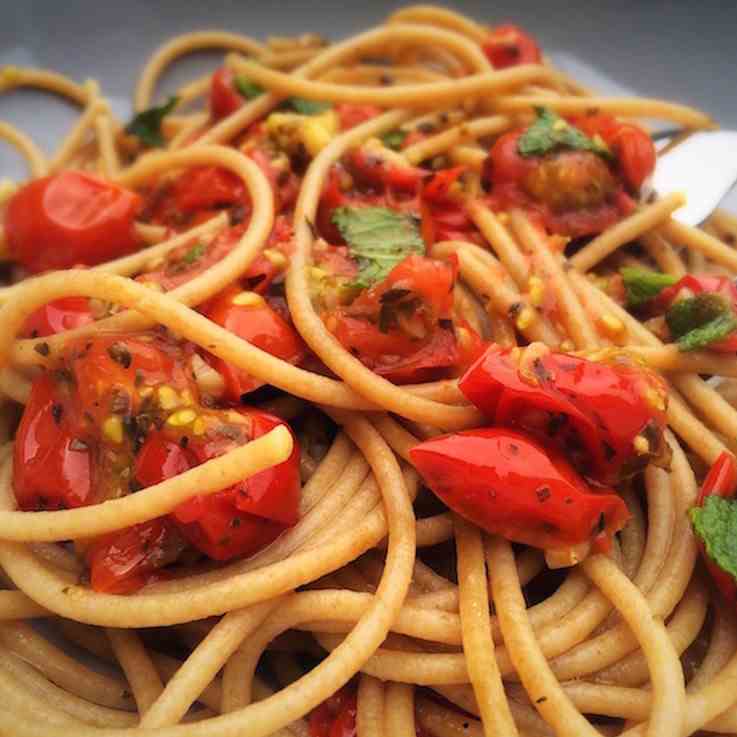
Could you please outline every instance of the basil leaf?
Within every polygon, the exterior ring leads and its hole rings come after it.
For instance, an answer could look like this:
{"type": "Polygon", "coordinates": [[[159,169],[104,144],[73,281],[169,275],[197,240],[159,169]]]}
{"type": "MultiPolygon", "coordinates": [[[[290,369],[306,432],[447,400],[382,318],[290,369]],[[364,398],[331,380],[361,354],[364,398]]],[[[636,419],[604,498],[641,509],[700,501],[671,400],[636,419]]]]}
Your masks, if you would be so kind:
{"type": "Polygon", "coordinates": [[[237,90],[245,99],[250,100],[263,94],[264,90],[256,84],[243,75],[237,75],[234,80],[234,84],[237,90]]]}
{"type": "Polygon", "coordinates": [[[365,288],[383,280],[397,264],[413,253],[424,254],[425,246],[420,234],[416,218],[381,207],[343,207],[335,209],[332,220],[347,243],[351,256],[358,261],[359,273],[354,283],[356,287],[365,288]]]}
{"type": "Polygon", "coordinates": [[[678,341],[678,346],[680,351],[685,352],[702,349],[707,347],[711,344],[725,339],[733,332],[737,329],[737,317],[730,312],[722,314],[709,322],[692,330],[681,337],[678,341]]]}
{"type": "Polygon", "coordinates": [[[157,107],[152,107],[136,115],[128,124],[125,129],[126,133],[136,136],[141,142],[150,147],[159,147],[163,146],[165,142],[161,131],[161,127],[164,117],[173,111],[179,101],[179,97],[171,96],[164,105],[157,107]]]}
{"type": "Polygon", "coordinates": [[[625,286],[628,308],[638,307],[657,296],[662,290],[676,283],[678,279],[672,275],[631,267],[624,267],[620,271],[625,286]]]}
{"type": "Polygon", "coordinates": [[[312,100],[296,97],[290,97],[287,101],[288,103],[297,113],[305,115],[316,115],[326,111],[332,107],[331,103],[312,100]]]}
{"type": "Polygon", "coordinates": [[[538,118],[524,133],[519,139],[517,147],[519,154],[526,157],[541,156],[555,149],[562,148],[590,151],[605,158],[612,158],[611,152],[604,142],[598,137],[592,139],[549,109],[539,107],[535,109],[538,118]]]}
{"type": "Polygon", "coordinates": [[[199,260],[208,248],[204,243],[198,243],[193,246],[187,253],[185,253],[181,260],[187,264],[192,264],[199,260]]]}
{"type": "Polygon", "coordinates": [[[703,543],[709,557],[724,571],[737,579],[737,502],[715,495],[711,495],[706,497],[702,506],[693,508],[689,512],[694,531],[703,543]]]}
{"type": "Polygon", "coordinates": [[[396,151],[400,150],[404,142],[408,135],[408,131],[397,129],[396,130],[390,131],[381,136],[382,143],[388,148],[396,151]]]}

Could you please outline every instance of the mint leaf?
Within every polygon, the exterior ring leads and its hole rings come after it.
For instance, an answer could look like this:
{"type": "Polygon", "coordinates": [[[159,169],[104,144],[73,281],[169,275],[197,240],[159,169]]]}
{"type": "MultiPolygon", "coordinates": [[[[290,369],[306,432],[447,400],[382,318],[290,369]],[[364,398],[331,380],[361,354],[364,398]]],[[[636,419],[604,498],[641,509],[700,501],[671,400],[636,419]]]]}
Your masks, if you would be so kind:
{"type": "Polygon", "coordinates": [[[332,220],[347,243],[351,256],[358,261],[359,273],[354,283],[355,287],[366,288],[384,279],[397,264],[413,253],[424,254],[425,247],[419,231],[417,219],[409,215],[378,207],[340,207],[333,212],[332,220]]]}
{"type": "Polygon", "coordinates": [[[737,329],[737,317],[730,312],[722,314],[709,322],[699,327],[692,330],[681,337],[677,342],[680,351],[685,352],[702,349],[707,347],[711,344],[723,340],[728,337],[731,333],[737,329]]]}
{"type": "Polygon", "coordinates": [[[312,100],[296,97],[289,97],[287,102],[297,113],[305,115],[317,115],[331,108],[332,107],[331,103],[312,100]]]}
{"type": "Polygon", "coordinates": [[[628,308],[638,307],[656,296],[664,289],[676,283],[678,279],[672,275],[631,267],[625,267],[620,270],[626,291],[627,303],[628,308]]]}
{"type": "Polygon", "coordinates": [[[245,76],[243,75],[237,75],[234,80],[234,84],[237,90],[242,96],[248,100],[250,100],[264,93],[264,89],[254,83],[245,76]]]}
{"type": "Polygon", "coordinates": [[[399,151],[408,135],[408,131],[397,129],[396,130],[390,131],[381,136],[382,143],[388,148],[399,151]]]}
{"type": "Polygon", "coordinates": [[[703,543],[709,557],[723,570],[737,579],[737,502],[714,495],[705,497],[703,506],[692,508],[689,513],[694,530],[703,543]]]}
{"type": "Polygon", "coordinates": [[[185,253],[181,260],[187,264],[192,264],[199,260],[205,252],[207,248],[204,243],[198,243],[193,246],[190,250],[185,253]]]}
{"type": "Polygon", "coordinates": [[[612,158],[612,153],[603,141],[599,138],[591,139],[551,110],[540,107],[535,108],[537,119],[518,140],[518,152],[524,157],[541,156],[557,148],[563,148],[590,151],[605,158],[612,158]]]}
{"type": "Polygon", "coordinates": [[[179,101],[179,97],[171,96],[164,105],[150,108],[136,115],[128,124],[125,129],[125,132],[138,138],[147,146],[152,147],[159,147],[163,146],[165,142],[161,131],[161,127],[164,117],[173,111],[179,101]]]}

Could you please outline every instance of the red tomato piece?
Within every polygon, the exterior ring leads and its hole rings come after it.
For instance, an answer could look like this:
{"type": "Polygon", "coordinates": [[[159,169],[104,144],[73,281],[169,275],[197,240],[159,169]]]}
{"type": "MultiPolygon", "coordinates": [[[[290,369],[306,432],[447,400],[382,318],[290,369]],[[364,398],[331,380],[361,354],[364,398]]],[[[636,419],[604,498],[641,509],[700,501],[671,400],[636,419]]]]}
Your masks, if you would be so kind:
{"type": "Polygon", "coordinates": [[[339,118],[341,131],[347,130],[365,122],[381,114],[383,110],[377,106],[366,104],[361,105],[348,103],[340,103],[335,106],[335,110],[339,118]]]}
{"type": "Polygon", "coordinates": [[[85,557],[90,569],[90,581],[92,589],[97,592],[113,594],[129,594],[162,576],[156,572],[177,559],[185,546],[184,541],[174,525],[165,518],[159,518],[97,538],[86,551],[85,557]]]}
{"type": "Polygon", "coordinates": [[[539,64],[542,60],[542,54],[540,48],[534,38],[515,25],[511,24],[504,24],[496,27],[492,30],[487,40],[482,47],[487,57],[496,69],[501,69],[522,64],[539,64]]]}
{"type": "Polygon", "coordinates": [[[600,549],[607,549],[613,534],[623,527],[629,516],[624,500],[609,490],[592,491],[558,450],[541,445],[521,433],[501,428],[485,428],[446,435],[423,442],[410,451],[411,459],[430,489],[454,511],[492,534],[499,534],[510,540],[544,548],[574,545],[591,540],[600,549]]]}
{"type": "Polygon", "coordinates": [[[647,369],[619,363],[604,364],[565,354],[549,353],[539,357],[523,374],[511,350],[492,345],[461,379],[459,385],[463,393],[494,423],[519,428],[556,445],[568,454],[579,471],[595,483],[612,485],[644,468],[651,461],[661,462],[668,454],[664,437],[667,390],[661,378],[647,369]]]}
{"type": "Polygon", "coordinates": [[[57,381],[49,374],[43,374],[34,381],[29,399],[18,429],[14,446],[13,487],[19,507],[25,510],[61,509],[78,507],[89,503],[92,492],[92,463],[87,434],[82,431],[67,385],[57,381]]]}
{"type": "Polygon", "coordinates": [[[134,250],[138,244],[133,225],[142,202],[140,196],[113,183],[84,172],[64,171],[58,174],[35,180],[22,187],[8,202],[4,223],[10,256],[32,273],[67,268],[77,265],[94,265],[121,256],[134,250]]]}
{"type": "Polygon", "coordinates": [[[243,103],[244,99],[237,91],[234,84],[235,76],[230,68],[223,66],[216,70],[212,77],[210,92],[209,105],[211,117],[216,120],[226,117],[240,108],[243,103]]]}
{"type": "Polygon", "coordinates": [[[23,327],[22,336],[34,338],[39,337],[45,337],[84,326],[90,324],[95,321],[90,310],[88,299],[83,297],[65,297],[50,302],[32,313],[27,319],[23,327]]]}
{"type": "MultiPolygon", "coordinates": [[[[709,496],[718,496],[728,499],[733,499],[737,493],[737,462],[732,454],[725,451],[721,453],[707,475],[701,487],[697,502],[697,506],[703,506],[705,499],[709,496]]],[[[733,606],[737,604],[737,582],[731,574],[725,571],[709,556],[701,539],[697,536],[700,552],[711,577],[726,602],[733,606]]]]}
{"type": "Polygon", "coordinates": [[[208,166],[192,168],[178,177],[173,188],[173,195],[176,206],[180,212],[194,212],[200,210],[234,205],[244,199],[245,187],[241,179],[230,171],[221,167],[208,166]]]}
{"type": "MultiPolygon", "coordinates": [[[[237,287],[230,287],[212,300],[205,309],[205,314],[214,322],[259,348],[292,364],[298,364],[304,356],[305,347],[301,339],[289,324],[269,306],[268,302],[255,293],[244,293],[237,287]],[[253,303],[239,304],[238,300],[244,297],[249,298],[253,303]]],[[[232,401],[238,402],[242,396],[262,386],[263,382],[255,379],[243,371],[230,365],[215,356],[207,358],[224,378],[226,383],[226,397],[232,401]]]]}

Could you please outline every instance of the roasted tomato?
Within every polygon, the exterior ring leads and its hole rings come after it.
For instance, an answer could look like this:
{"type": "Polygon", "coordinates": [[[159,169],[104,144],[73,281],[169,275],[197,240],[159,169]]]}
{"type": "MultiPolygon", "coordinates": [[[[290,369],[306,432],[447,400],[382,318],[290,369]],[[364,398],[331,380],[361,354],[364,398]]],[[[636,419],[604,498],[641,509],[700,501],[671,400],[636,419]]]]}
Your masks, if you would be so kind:
{"type": "Polygon", "coordinates": [[[567,453],[577,468],[591,481],[609,486],[636,473],[652,461],[665,465],[668,459],[668,447],[664,438],[667,391],[661,378],[647,369],[633,365],[614,355],[610,363],[595,362],[571,355],[543,352],[528,366],[520,366],[518,350],[491,346],[461,379],[459,385],[463,393],[495,424],[516,427],[554,444],[567,453]]]}
{"type": "Polygon", "coordinates": [[[347,687],[337,692],[314,710],[310,715],[309,726],[310,737],[356,737],[357,733],[356,726],[357,700],[354,690],[347,687]]]}
{"type": "Polygon", "coordinates": [[[335,106],[335,109],[340,121],[340,129],[344,131],[363,123],[379,115],[383,112],[381,108],[373,105],[361,105],[346,103],[341,103],[335,106]]]}
{"type": "Polygon", "coordinates": [[[8,202],[4,223],[10,257],[19,262],[29,271],[35,273],[55,269],[69,268],[75,265],[93,265],[119,257],[136,249],[138,241],[134,231],[134,219],[141,206],[140,195],[86,172],[64,171],[58,174],[35,180],[22,187],[8,202]]]}
{"type": "Polygon", "coordinates": [[[487,57],[496,69],[501,69],[522,64],[539,64],[542,60],[541,50],[534,38],[515,25],[511,24],[504,24],[496,27],[491,31],[488,38],[484,43],[482,47],[487,57]]]}
{"type": "MultiPolygon", "coordinates": [[[[212,559],[225,560],[238,556],[250,555],[271,542],[298,519],[299,484],[299,450],[296,444],[290,459],[214,495],[194,497],[180,505],[171,515],[182,534],[191,544],[212,559]]],[[[149,434],[136,460],[134,476],[142,486],[151,486],[223,453],[244,442],[259,437],[283,422],[276,417],[254,410],[228,413],[225,422],[215,415],[207,419],[201,435],[169,427],[149,434]]]]}
{"type": "Polygon", "coordinates": [[[89,299],[82,297],[65,297],[53,301],[33,312],[27,319],[22,332],[22,336],[32,338],[45,337],[69,330],[75,329],[94,322],[94,318],[90,310],[89,299]]]}
{"type": "Polygon", "coordinates": [[[186,547],[186,543],[174,524],[167,518],[158,518],[96,539],[86,550],[85,558],[90,569],[90,580],[92,588],[98,592],[114,594],[124,594],[131,593],[162,577],[161,569],[176,561],[186,547]]]}
{"type": "MultiPolygon", "coordinates": [[[[298,364],[305,355],[305,346],[293,328],[273,309],[263,297],[254,292],[243,291],[236,287],[230,287],[208,303],[204,312],[212,321],[259,348],[292,364],[298,364]]],[[[263,383],[216,357],[208,357],[211,364],[225,379],[226,397],[234,402],[238,402],[242,396],[260,387],[263,383]]]]}
{"type": "Polygon", "coordinates": [[[14,446],[13,485],[16,499],[20,508],[26,510],[62,509],[82,506],[89,503],[92,494],[93,474],[89,432],[84,427],[72,394],[72,386],[66,381],[46,373],[35,380],[17,433],[14,446]]]}
{"type": "Polygon", "coordinates": [[[737,462],[732,454],[723,452],[711,468],[702,485],[698,499],[698,506],[692,509],[690,513],[705,564],[716,586],[727,603],[734,607],[737,603],[737,561],[734,557],[733,539],[737,531],[736,505],[734,498],[737,493],[737,462]]]}
{"type": "Polygon", "coordinates": [[[235,74],[227,67],[223,66],[216,70],[212,77],[209,104],[211,117],[216,120],[226,117],[236,111],[243,104],[244,100],[243,96],[239,94],[235,86],[235,74]]]}
{"type": "Polygon", "coordinates": [[[629,514],[623,500],[610,490],[592,490],[577,474],[562,454],[551,446],[545,446],[518,432],[502,428],[485,428],[446,435],[420,443],[410,451],[411,459],[430,489],[454,511],[492,534],[498,534],[510,540],[544,548],[563,547],[591,541],[601,550],[608,549],[612,535],[624,526],[629,514]]]}

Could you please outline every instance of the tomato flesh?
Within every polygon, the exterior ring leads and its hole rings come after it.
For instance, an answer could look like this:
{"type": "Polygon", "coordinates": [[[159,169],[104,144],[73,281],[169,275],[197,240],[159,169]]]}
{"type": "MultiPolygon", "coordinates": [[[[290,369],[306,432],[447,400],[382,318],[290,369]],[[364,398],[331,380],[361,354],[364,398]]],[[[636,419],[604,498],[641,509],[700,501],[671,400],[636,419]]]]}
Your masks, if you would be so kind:
{"type": "Polygon", "coordinates": [[[27,319],[23,327],[22,336],[31,338],[44,337],[85,326],[95,321],[90,309],[89,300],[83,297],[65,297],[53,301],[33,312],[27,319]]]}
{"type": "Polygon", "coordinates": [[[483,46],[484,53],[496,69],[501,69],[522,64],[539,64],[542,60],[542,54],[540,48],[534,38],[515,25],[511,24],[504,24],[496,27],[492,30],[483,46]]]}
{"type": "Polygon", "coordinates": [[[95,265],[126,254],[136,249],[138,243],[133,226],[135,217],[141,206],[140,195],[86,172],[64,171],[58,174],[38,179],[25,185],[8,202],[5,219],[5,228],[10,255],[32,273],[81,265],[95,265]]]}

